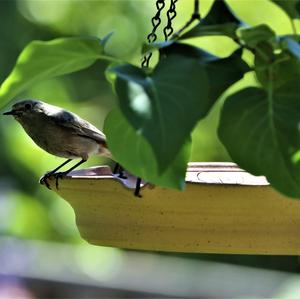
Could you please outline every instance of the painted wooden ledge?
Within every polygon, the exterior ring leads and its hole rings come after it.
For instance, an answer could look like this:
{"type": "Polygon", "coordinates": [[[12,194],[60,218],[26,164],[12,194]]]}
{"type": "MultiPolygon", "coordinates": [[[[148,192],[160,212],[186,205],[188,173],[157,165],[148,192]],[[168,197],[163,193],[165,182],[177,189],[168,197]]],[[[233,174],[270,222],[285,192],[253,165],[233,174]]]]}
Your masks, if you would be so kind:
{"type": "Polygon", "coordinates": [[[53,190],[70,203],[75,212],[77,224],[82,237],[89,242],[96,245],[110,246],[133,249],[166,251],[185,252],[255,254],[300,255],[300,201],[288,198],[276,192],[269,186],[264,177],[254,177],[230,163],[189,163],[186,179],[187,183],[186,189],[182,192],[149,185],[144,185],[141,192],[142,198],[133,197],[133,190],[135,182],[133,177],[123,180],[113,176],[108,166],[97,167],[72,172],[70,176],[59,181],[59,190],[56,190],[54,180],[49,181],[53,190]]]}

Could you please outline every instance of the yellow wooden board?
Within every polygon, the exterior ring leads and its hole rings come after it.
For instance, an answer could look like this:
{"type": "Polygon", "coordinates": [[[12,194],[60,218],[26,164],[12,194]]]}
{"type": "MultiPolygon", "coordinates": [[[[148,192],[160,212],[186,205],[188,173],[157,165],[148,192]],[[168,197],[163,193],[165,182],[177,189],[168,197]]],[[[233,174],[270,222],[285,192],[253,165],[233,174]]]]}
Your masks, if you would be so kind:
{"type": "Polygon", "coordinates": [[[75,211],[77,224],[82,237],[89,242],[96,245],[110,246],[133,249],[184,252],[215,253],[300,255],[300,201],[288,198],[273,190],[267,183],[263,177],[254,177],[231,164],[207,164],[195,163],[190,165],[187,174],[187,186],[184,192],[146,185],[141,189],[142,198],[133,197],[133,190],[126,187],[123,183],[133,184],[132,177],[125,182],[113,176],[108,167],[97,168],[74,172],[72,176],[59,181],[59,190],[56,190],[54,180],[50,180],[51,188],[71,204],[75,211]]]}

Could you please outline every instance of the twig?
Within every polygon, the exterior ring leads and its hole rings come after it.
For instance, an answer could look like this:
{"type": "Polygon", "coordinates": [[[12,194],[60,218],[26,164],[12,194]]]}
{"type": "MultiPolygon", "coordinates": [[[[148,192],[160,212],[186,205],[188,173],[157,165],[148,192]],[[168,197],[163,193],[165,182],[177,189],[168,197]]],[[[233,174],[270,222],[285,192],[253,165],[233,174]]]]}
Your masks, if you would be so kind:
{"type": "Polygon", "coordinates": [[[198,20],[200,21],[201,19],[199,7],[199,0],[195,0],[194,5],[194,11],[190,19],[182,28],[172,35],[171,39],[175,39],[187,28],[196,20],[198,20]]]}

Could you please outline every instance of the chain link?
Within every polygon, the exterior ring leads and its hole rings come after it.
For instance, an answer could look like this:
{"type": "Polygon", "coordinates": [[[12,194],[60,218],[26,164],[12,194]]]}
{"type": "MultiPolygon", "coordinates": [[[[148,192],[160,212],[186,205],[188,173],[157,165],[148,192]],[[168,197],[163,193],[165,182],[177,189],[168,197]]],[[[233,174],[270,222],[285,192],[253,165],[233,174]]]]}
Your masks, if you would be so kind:
{"type": "MultiPolygon", "coordinates": [[[[160,16],[161,12],[165,6],[165,0],[157,0],[156,3],[156,5],[157,11],[155,15],[151,20],[151,22],[153,27],[152,31],[147,37],[148,43],[152,43],[157,40],[156,30],[160,24],[161,23],[161,19],[160,16]]],[[[148,67],[149,65],[150,60],[152,56],[152,54],[151,52],[143,56],[141,66],[144,67],[148,67]]]]}
{"type": "Polygon", "coordinates": [[[170,0],[170,6],[168,11],[167,12],[167,24],[164,28],[163,31],[165,39],[165,41],[167,41],[169,37],[170,36],[171,36],[174,30],[172,27],[172,21],[176,16],[177,14],[175,8],[176,8],[175,5],[178,0],[170,0]]]}

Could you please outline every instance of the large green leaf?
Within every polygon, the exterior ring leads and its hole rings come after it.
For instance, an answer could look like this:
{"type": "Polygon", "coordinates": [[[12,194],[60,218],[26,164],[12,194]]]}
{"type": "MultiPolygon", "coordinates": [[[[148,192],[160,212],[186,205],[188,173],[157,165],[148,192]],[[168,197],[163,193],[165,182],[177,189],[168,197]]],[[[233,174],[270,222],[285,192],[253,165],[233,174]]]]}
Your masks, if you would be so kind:
{"type": "Polygon", "coordinates": [[[64,38],[55,39],[50,41],[33,41],[27,45],[21,53],[12,71],[0,87],[0,106],[3,106],[13,98],[31,86],[39,81],[53,77],[77,71],[85,68],[91,65],[99,58],[106,59],[111,59],[104,54],[104,45],[110,35],[102,40],[95,38],[84,37],[64,38]]]}
{"type": "Polygon", "coordinates": [[[236,34],[236,30],[243,25],[241,21],[236,17],[225,2],[226,1],[222,1],[216,0],[212,6],[212,7],[208,14],[200,23],[195,26],[190,30],[184,34],[180,36],[180,39],[185,39],[198,37],[202,36],[223,35],[230,37],[234,39],[237,38],[236,34]]]}
{"type": "Polygon", "coordinates": [[[198,60],[178,55],[171,55],[160,61],[151,75],[147,75],[142,69],[129,65],[124,65],[113,67],[109,71],[117,75],[115,84],[115,88],[118,95],[121,109],[133,127],[148,140],[152,147],[158,162],[161,171],[165,170],[174,159],[184,142],[199,119],[206,115],[211,106],[208,95],[209,88],[209,84],[205,69],[198,60]]]}
{"type": "Polygon", "coordinates": [[[181,148],[174,160],[164,173],[160,174],[154,153],[148,142],[144,139],[142,135],[136,132],[119,110],[116,109],[109,113],[105,121],[104,127],[104,131],[107,137],[108,146],[114,157],[125,169],[149,182],[165,187],[180,189],[184,188],[187,163],[188,163],[191,149],[191,141],[189,137],[188,140],[181,148]]]}
{"type": "Polygon", "coordinates": [[[236,82],[243,78],[243,75],[250,70],[249,66],[241,58],[243,50],[239,49],[234,52],[228,57],[214,60],[207,64],[206,69],[209,79],[210,85],[209,96],[212,101],[217,100],[224,92],[226,90],[232,85],[236,82]]]}
{"type": "Polygon", "coordinates": [[[277,5],[281,7],[289,16],[289,17],[293,19],[298,18],[300,17],[300,1],[298,0],[270,0],[273,2],[277,5]]]}
{"type": "Polygon", "coordinates": [[[299,79],[296,81],[291,81],[273,91],[271,83],[268,90],[252,87],[240,91],[230,96],[226,101],[222,110],[219,128],[219,136],[221,140],[226,147],[232,159],[245,169],[255,175],[265,175],[274,188],[289,196],[300,198],[300,133],[299,129],[300,121],[300,103],[299,98],[300,90],[299,79]]]}
{"type": "Polygon", "coordinates": [[[167,56],[177,54],[177,55],[186,56],[196,59],[204,65],[207,75],[209,79],[209,98],[212,105],[222,94],[229,87],[236,82],[242,78],[244,74],[250,70],[249,66],[242,60],[242,56],[243,50],[240,48],[235,51],[229,56],[225,58],[220,58],[209,53],[199,48],[184,44],[179,43],[175,43],[171,46],[164,46],[160,48],[162,56],[167,56]]]}
{"type": "Polygon", "coordinates": [[[219,96],[230,86],[241,78],[248,68],[241,58],[242,51],[238,50],[227,58],[221,59],[195,47],[176,43],[171,46],[163,48],[162,58],[151,74],[146,74],[144,70],[130,65],[117,66],[110,69],[108,73],[116,75],[115,88],[119,98],[121,110],[133,127],[145,137],[152,147],[162,172],[173,159],[197,122],[206,115],[219,96]]]}

